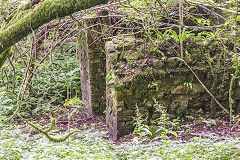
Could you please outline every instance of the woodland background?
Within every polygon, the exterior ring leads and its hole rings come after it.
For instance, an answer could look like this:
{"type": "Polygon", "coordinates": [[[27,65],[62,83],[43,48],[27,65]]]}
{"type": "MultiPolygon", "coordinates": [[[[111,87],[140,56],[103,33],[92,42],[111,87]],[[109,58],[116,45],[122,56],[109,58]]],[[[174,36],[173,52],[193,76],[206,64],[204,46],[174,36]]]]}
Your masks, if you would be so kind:
{"type": "MultiPolygon", "coordinates": [[[[1,68],[0,93],[0,159],[236,159],[240,159],[239,127],[239,105],[234,99],[240,95],[234,89],[239,87],[239,53],[240,47],[239,40],[240,36],[239,25],[240,21],[238,0],[207,0],[203,1],[187,0],[133,0],[117,1],[63,0],[25,1],[1,0],[0,47],[0,64],[1,68]],[[83,44],[78,40],[84,31],[94,32],[92,44],[103,44],[121,35],[130,36],[142,39],[146,47],[146,59],[150,57],[157,57],[165,66],[173,62],[175,69],[183,65],[188,67],[193,76],[204,89],[205,93],[210,99],[209,103],[193,113],[188,112],[170,117],[167,109],[155,102],[155,106],[159,107],[160,117],[154,122],[147,121],[136,106],[134,118],[134,132],[113,142],[108,133],[104,115],[95,115],[89,112],[89,108],[84,108],[80,82],[79,46],[83,44]],[[205,66],[210,72],[210,76],[213,81],[211,87],[206,87],[192,69],[197,65],[205,66]],[[220,94],[226,98],[226,103],[221,104],[220,94]]],[[[148,86],[157,90],[160,86],[152,81],[148,86]]],[[[191,87],[191,83],[185,83],[186,86],[191,87]]],[[[104,50],[101,45],[95,47],[104,50]]],[[[108,82],[109,75],[105,75],[108,82]]]]}

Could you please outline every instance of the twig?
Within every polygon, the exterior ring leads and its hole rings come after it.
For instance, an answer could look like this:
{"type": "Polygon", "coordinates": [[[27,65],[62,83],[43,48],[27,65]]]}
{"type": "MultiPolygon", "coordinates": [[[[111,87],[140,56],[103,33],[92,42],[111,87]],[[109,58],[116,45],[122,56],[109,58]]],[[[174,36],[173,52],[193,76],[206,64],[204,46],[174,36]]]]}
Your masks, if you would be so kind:
{"type": "Polygon", "coordinates": [[[207,10],[208,11],[219,17],[225,21],[226,21],[226,18],[225,18],[221,15],[215,12],[214,12],[208,8],[202,5],[199,5],[199,7],[203,7],[202,8],[207,10]]]}
{"type": "Polygon", "coordinates": [[[183,21],[182,6],[182,0],[179,0],[179,37],[180,49],[180,53],[182,59],[183,57],[183,42],[182,33],[183,21]]]}
{"type": "Polygon", "coordinates": [[[10,83],[10,81],[7,81],[7,82],[0,84],[0,87],[2,87],[10,83]]]}
{"type": "Polygon", "coordinates": [[[231,128],[228,133],[227,136],[230,134],[231,134],[232,130],[237,126],[239,125],[240,121],[238,120],[231,128]]]}
{"type": "Polygon", "coordinates": [[[204,3],[191,0],[184,0],[190,3],[198,4],[199,5],[208,6],[208,7],[220,9],[220,10],[225,11],[225,10],[231,13],[235,13],[240,14],[236,11],[235,11],[225,8],[212,5],[204,3]]]}

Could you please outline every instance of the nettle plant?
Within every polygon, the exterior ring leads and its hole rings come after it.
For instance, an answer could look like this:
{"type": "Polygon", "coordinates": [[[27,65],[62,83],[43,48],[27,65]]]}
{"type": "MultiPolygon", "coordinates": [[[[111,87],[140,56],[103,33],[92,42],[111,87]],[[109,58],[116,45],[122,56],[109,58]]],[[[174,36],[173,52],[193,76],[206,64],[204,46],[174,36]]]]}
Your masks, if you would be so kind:
{"type": "MultiPolygon", "coordinates": [[[[159,102],[156,98],[153,98],[153,103],[154,101],[153,107],[155,108],[155,112],[158,113],[159,113],[159,117],[157,119],[150,122],[150,125],[148,125],[149,123],[146,117],[145,119],[144,119],[141,114],[137,105],[136,106],[134,121],[135,128],[133,133],[139,135],[140,139],[148,137],[151,141],[157,139],[166,139],[170,138],[166,135],[173,135],[176,137],[177,137],[177,133],[171,130],[173,127],[177,127],[179,124],[178,120],[176,121],[171,121],[168,117],[167,112],[167,108],[165,107],[161,104],[159,102]]],[[[150,88],[154,88],[157,92],[158,90],[158,85],[154,82],[153,82],[147,86],[150,88]]]]}
{"type": "Polygon", "coordinates": [[[135,111],[136,115],[134,118],[134,123],[135,127],[133,133],[139,136],[139,139],[149,138],[151,141],[157,139],[166,139],[170,138],[166,135],[173,135],[176,137],[177,137],[177,133],[168,128],[167,124],[172,124],[172,122],[166,118],[166,113],[163,113],[162,110],[162,105],[159,105],[157,102],[154,106],[161,110],[161,116],[150,125],[148,125],[147,119],[143,119],[138,107],[136,104],[136,109],[135,111]]]}

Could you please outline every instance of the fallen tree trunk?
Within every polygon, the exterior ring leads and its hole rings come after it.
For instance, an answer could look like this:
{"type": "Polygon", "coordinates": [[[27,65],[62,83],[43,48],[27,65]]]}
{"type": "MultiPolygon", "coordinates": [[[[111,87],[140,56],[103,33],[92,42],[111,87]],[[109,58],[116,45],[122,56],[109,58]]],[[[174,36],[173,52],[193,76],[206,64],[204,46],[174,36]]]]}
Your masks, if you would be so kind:
{"type": "Polygon", "coordinates": [[[59,17],[63,17],[71,14],[81,10],[87,9],[94,6],[102,4],[106,4],[109,0],[44,0],[44,2],[40,4],[35,8],[31,10],[22,18],[18,20],[13,24],[9,26],[5,29],[0,32],[0,66],[1,68],[4,62],[10,55],[7,51],[10,47],[28,35],[31,31],[36,29],[48,22],[59,17]]]}

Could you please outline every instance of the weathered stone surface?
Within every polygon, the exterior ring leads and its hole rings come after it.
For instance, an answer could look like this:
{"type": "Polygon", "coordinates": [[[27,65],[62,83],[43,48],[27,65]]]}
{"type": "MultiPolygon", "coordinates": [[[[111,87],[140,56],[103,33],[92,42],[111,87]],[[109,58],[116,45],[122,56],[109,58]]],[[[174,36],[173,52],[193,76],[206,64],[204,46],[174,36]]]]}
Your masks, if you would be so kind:
{"type": "Polygon", "coordinates": [[[171,93],[171,94],[175,95],[180,94],[181,95],[185,95],[189,92],[189,88],[185,86],[178,86],[172,90],[171,93]]]}
{"type": "MultiPolygon", "coordinates": [[[[160,113],[157,113],[154,107],[157,104],[163,108],[166,108],[170,117],[178,116],[182,117],[187,113],[189,109],[194,110],[199,110],[199,108],[203,108],[208,111],[209,109],[211,98],[206,92],[186,66],[180,65],[178,61],[170,61],[166,63],[161,56],[157,57],[156,55],[145,55],[145,58],[141,52],[141,48],[145,48],[133,37],[128,37],[126,41],[123,37],[113,39],[113,42],[108,42],[106,45],[106,69],[108,74],[110,70],[115,73],[111,80],[111,84],[107,85],[107,90],[106,94],[107,100],[107,124],[109,127],[109,134],[115,139],[116,139],[125,134],[130,133],[133,129],[133,116],[136,115],[136,107],[137,105],[143,118],[148,118],[148,120],[156,119],[160,117],[160,113]],[[115,91],[114,96],[111,91],[111,90],[115,91]]],[[[211,76],[209,76],[209,68],[194,66],[192,68],[207,88],[211,88],[212,82],[211,76]]],[[[235,102],[234,107],[240,110],[240,99],[238,95],[240,94],[240,89],[235,87],[234,90],[234,98],[235,102]]],[[[227,97],[224,94],[227,90],[217,93],[220,101],[227,97]]],[[[220,103],[225,104],[225,101],[220,103]]]]}
{"type": "Polygon", "coordinates": [[[142,107],[138,109],[140,110],[139,111],[143,118],[148,118],[149,116],[149,110],[147,108],[143,107],[142,107]]]}
{"type": "Polygon", "coordinates": [[[134,111],[132,110],[123,110],[125,111],[120,111],[118,112],[118,116],[133,116],[134,111]]]}
{"type": "Polygon", "coordinates": [[[167,73],[165,71],[161,70],[153,70],[153,73],[156,75],[165,75],[167,73]]]}
{"type": "Polygon", "coordinates": [[[234,110],[236,113],[240,113],[240,101],[237,101],[235,102],[236,106],[234,109],[234,110]]]}
{"type": "Polygon", "coordinates": [[[114,46],[107,45],[109,46],[105,49],[107,49],[109,53],[113,53],[117,50],[114,48],[114,46]]]}
{"type": "MultiPolygon", "coordinates": [[[[82,27],[83,32],[81,32],[78,38],[79,50],[80,65],[81,73],[81,77],[82,95],[85,107],[90,105],[89,110],[92,110],[94,114],[102,114],[106,108],[106,100],[105,96],[106,84],[105,82],[106,72],[105,68],[106,66],[104,47],[105,43],[102,38],[96,39],[99,33],[94,32],[91,30],[87,30],[87,27],[92,25],[99,21],[99,18],[91,18],[82,22],[82,27]]],[[[95,25],[94,30],[97,31],[102,31],[103,28],[95,25]]],[[[104,18],[100,20],[106,24],[109,22],[108,18],[104,18]]],[[[99,11],[97,15],[106,15],[106,12],[99,11]]]]}
{"type": "Polygon", "coordinates": [[[154,105],[152,101],[148,101],[146,104],[147,109],[148,108],[153,107],[153,105],[154,105]]]}
{"type": "Polygon", "coordinates": [[[234,95],[233,93],[233,99],[238,100],[240,100],[240,86],[237,86],[233,91],[234,95]]]}
{"type": "Polygon", "coordinates": [[[174,100],[172,102],[168,111],[170,112],[168,113],[174,113],[176,112],[178,108],[180,108],[184,110],[188,108],[188,96],[181,95],[179,96],[175,96],[174,100]]]}
{"type": "Polygon", "coordinates": [[[156,120],[156,119],[160,118],[161,115],[157,113],[153,114],[151,118],[153,119],[151,120],[156,120]]]}
{"type": "Polygon", "coordinates": [[[204,93],[205,91],[203,87],[199,84],[193,84],[191,92],[192,92],[192,94],[204,93]]]}
{"type": "MultiPolygon", "coordinates": [[[[118,119],[117,120],[118,120],[118,122],[128,122],[128,121],[132,121],[133,120],[133,116],[118,116],[118,119]]],[[[120,127],[124,127],[124,126],[120,126],[120,127]]],[[[119,127],[119,126],[118,126],[119,127]]]]}
{"type": "Polygon", "coordinates": [[[120,107],[124,107],[124,101],[119,101],[118,99],[118,106],[120,107]]]}

